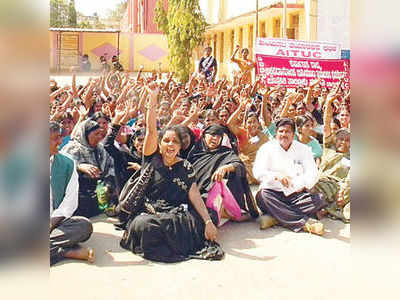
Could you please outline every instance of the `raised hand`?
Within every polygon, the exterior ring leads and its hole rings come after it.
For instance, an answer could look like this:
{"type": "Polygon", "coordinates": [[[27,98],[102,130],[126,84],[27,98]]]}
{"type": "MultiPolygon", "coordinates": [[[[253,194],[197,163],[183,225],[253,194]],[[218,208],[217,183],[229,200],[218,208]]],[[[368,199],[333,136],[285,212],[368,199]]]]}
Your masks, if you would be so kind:
{"type": "Polygon", "coordinates": [[[83,105],[79,105],[78,108],[78,112],[81,120],[83,120],[87,117],[89,113],[89,109],[85,109],[87,108],[83,105]]]}
{"type": "Polygon", "coordinates": [[[160,91],[160,89],[158,87],[154,86],[156,88],[152,89],[148,88],[150,87],[146,87],[149,92],[150,96],[148,100],[148,104],[150,108],[152,107],[156,107],[157,105],[158,98],[160,91]]]}
{"type": "Polygon", "coordinates": [[[309,88],[314,88],[316,85],[320,83],[321,79],[320,78],[316,78],[318,79],[311,81],[309,86],[311,87],[309,88]]]}
{"type": "Polygon", "coordinates": [[[127,111],[127,109],[123,103],[119,103],[116,108],[114,113],[115,113],[113,118],[111,123],[119,125],[121,122],[121,120],[125,115],[127,111]]]}
{"type": "Polygon", "coordinates": [[[211,86],[207,89],[206,96],[207,96],[211,98],[214,98],[216,96],[217,92],[217,88],[215,86],[211,86]]]}

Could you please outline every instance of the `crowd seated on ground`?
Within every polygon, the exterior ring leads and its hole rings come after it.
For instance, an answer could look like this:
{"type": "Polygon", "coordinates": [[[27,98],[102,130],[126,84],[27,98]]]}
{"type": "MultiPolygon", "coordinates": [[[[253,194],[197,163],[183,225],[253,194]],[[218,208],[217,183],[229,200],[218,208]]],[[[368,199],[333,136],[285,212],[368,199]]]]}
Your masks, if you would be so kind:
{"type": "Polygon", "coordinates": [[[50,122],[59,124],[63,131],[58,145],[60,154],[73,160],[79,184],[75,186],[79,201],[72,215],[88,218],[104,213],[119,220],[115,228],[124,230],[121,246],[150,260],[170,262],[182,261],[190,258],[219,259],[223,257],[223,247],[217,243],[218,228],[228,221],[239,222],[259,220],[261,230],[278,224],[296,232],[303,230],[320,235],[324,234],[323,218],[328,217],[346,222],[350,221],[350,91],[342,89],[342,79],[332,88],[323,87],[320,79],[312,80],[309,87],[288,88],[281,86],[268,86],[257,76],[252,84],[249,74],[254,65],[247,57],[246,48],[242,52],[243,60],[236,59],[237,48],[231,60],[244,66],[242,72],[232,74],[232,81],[224,77],[215,81],[216,66],[209,71],[206,63],[183,84],[174,80],[174,73],[143,74],[142,69],[134,76],[118,67],[113,70],[106,66],[101,74],[88,79],[85,85],[77,85],[75,69],[72,69],[71,84],[62,87],[53,79],[50,83],[50,122]],[[256,197],[250,190],[257,190],[256,197]]]}

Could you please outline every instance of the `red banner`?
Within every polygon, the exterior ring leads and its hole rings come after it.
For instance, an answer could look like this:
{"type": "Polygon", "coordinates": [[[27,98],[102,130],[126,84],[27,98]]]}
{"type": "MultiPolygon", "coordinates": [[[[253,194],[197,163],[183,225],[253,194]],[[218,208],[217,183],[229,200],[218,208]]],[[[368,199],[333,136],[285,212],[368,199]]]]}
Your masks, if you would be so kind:
{"type": "Polygon", "coordinates": [[[257,70],[257,74],[261,76],[269,86],[279,85],[288,87],[309,86],[310,82],[319,77],[321,79],[320,86],[331,88],[343,75],[345,76],[344,81],[343,88],[347,89],[350,88],[350,61],[343,59],[303,59],[261,55],[256,53],[257,70]]]}

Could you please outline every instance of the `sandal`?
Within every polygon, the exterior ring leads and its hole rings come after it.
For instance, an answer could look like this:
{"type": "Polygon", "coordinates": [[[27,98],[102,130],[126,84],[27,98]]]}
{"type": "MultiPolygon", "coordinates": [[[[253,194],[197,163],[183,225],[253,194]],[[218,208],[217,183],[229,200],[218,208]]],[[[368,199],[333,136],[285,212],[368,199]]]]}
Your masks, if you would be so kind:
{"type": "Polygon", "coordinates": [[[322,236],[324,233],[324,225],[323,223],[311,218],[305,223],[304,227],[303,225],[303,230],[308,232],[311,233],[322,236]]]}
{"type": "Polygon", "coordinates": [[[260,229],[263,230],[274,226],[278,223],[276,219],[268,215],[263,215],[259,217],[260,229]]]}

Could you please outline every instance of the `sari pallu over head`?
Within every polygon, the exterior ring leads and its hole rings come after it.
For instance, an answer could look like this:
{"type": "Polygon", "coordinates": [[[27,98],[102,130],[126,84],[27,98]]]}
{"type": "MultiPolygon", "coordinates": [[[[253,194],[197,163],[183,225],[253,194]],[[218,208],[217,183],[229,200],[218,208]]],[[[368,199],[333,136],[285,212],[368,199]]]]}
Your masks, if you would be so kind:
{"type": "Polygon", "coordinates": [[[62,152],[68,154],[75,160],[76,164],[80,164],[84,163],[91,164],[99,168],[102,172],[101,177],[104,178],[115,177],[114,169],[113,161],[110,155],[105,150],[103,145],[99,143],[96,147],[90,146],[87,139],[89,133],[97,129],[98,125],[95,121],[87,120],[81,124],[76,136],[64,147],[62,152]]]}
{"type": "Polygon", "coordinates": [[[242,209],[247,211],[254,217],[258,217],[258,211],[247,181],[246,174],[246,170],[244,165],[232,149],[224,146],[219,145],[216,149],[209,150],[205,142],[205,134],[209,133],[216,134],[221,136],[226,133],[224,127],[217,125],[211,125],[205,129],[201,137],[201,138],[190,152],[187,159],[192,165],[196,173],[196,182],[199,188],[203,200],[206,201],[208,193],[214,184],[214,182],[211,178],[214,173],[219,167],[230,164],[233,164],[235,168],[234,172],[229,173],[227,185],[241,208],[242,209]]]}

